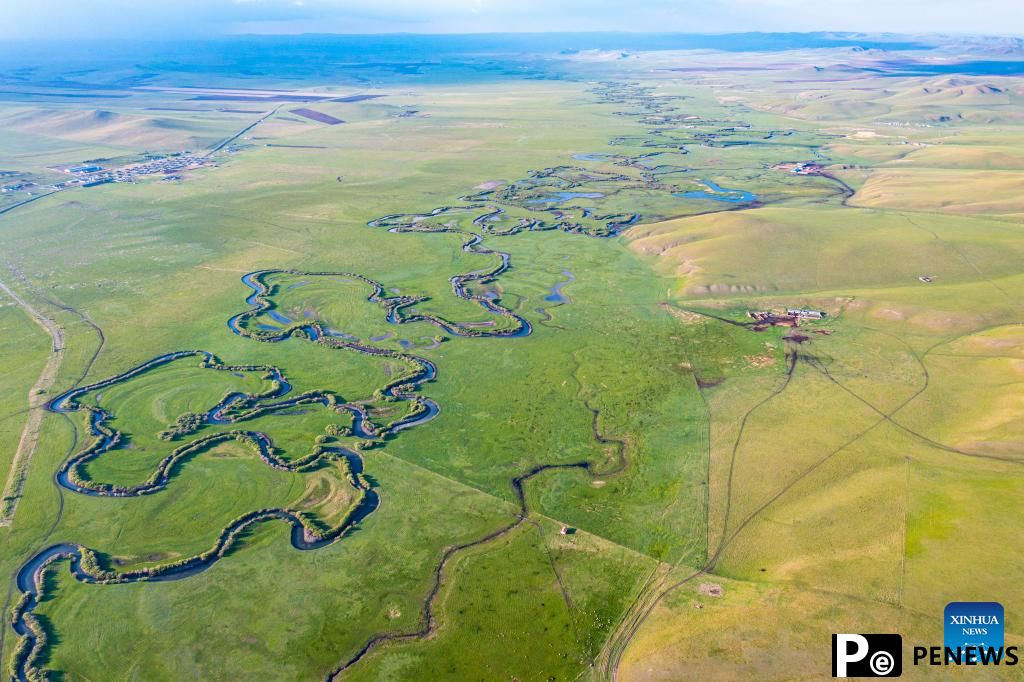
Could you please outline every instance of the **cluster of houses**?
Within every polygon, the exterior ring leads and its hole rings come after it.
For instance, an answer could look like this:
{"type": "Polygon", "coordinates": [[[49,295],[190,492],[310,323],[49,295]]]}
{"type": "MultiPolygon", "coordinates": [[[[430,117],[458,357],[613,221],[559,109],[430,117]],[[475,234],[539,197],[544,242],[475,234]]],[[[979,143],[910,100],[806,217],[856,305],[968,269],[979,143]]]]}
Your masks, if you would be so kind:
{"type": "Polygon", "coordinates": [[[213,164],[206,156],[197,156],[187,152],[183,153],[154,158],[144,163],[122,168],[119,172],[136,176],[154,175],[155,174],[172,175],[213,164]]]}
{"type": "Polygon", "coordinates": [[[773,167],[777,170],[781,170],[800,175],[816,175],[821,174],[824,169],[822,165],[811,162],[783,162],[773,167]]]}
{"type": "Polygon", "coordinates": [[[77,166],[65,169],[66,173],[72,174],[84,180],[83,186],[91,186],[108,182],[134,182],[138,176],[160,175],[169,176],[178,174],[182,172],[210,165],[209,159],[204,156],[197,156],[186,151],[162,156],[155,156],[144,162],[125,166],[114,169],[104,169],[100,166],[90,165],[77,166]]]}
{"type": "Polygon", "coordinates": [[[134,183],[139,176],[162,175],[164,180],[180,180],[182,172],[213,165],[207,157],[195,155],[188,151],[150,157],[147,161],[109,169],[95,163],[84,163],[59,169],[71,178],[50,184],[41,184],[28,180],[15,181],[0,187],[0,193],[25,192],[30,195],[58,191],[75,187],[91,187],[111,183],[134,183]]]}

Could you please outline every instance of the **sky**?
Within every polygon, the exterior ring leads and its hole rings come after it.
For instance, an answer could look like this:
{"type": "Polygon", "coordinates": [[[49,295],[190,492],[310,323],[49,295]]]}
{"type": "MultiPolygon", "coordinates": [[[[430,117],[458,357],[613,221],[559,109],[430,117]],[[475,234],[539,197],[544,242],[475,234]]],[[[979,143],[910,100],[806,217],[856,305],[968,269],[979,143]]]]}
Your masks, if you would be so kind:
{"type": "Polygon", "coordinates": [[[596,31],[612,30],[710,33],[756,31],[813,31],[817,30],[912,33],[967,33],[1024,36],[1024,0],[1015,0],[0,0],[0,40],[43,39],[138,38],[142,39],[210,37],[242,33],[281,34],[314,33],[422,33],[596,31]]]}

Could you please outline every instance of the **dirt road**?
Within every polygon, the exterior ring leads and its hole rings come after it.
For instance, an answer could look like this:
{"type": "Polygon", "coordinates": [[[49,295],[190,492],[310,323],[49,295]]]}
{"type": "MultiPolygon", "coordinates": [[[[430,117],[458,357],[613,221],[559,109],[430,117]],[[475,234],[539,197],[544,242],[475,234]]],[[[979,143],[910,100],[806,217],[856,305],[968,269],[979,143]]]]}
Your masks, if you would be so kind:
{"type": "Polygon", "coordinates": [[[2,506],[0,506],[0,526],[10,525],[21,496],[30,461],[38,442],[46,402],[57,375],[63,356],[65,343],[63,330],[54,319],[39,311],[0,280],[0,290],[13,300],[40,326],[51,336],[53,350],[48,358],[38,379],[28,393],[28,409],[25,423],[2,494],[2,506]]]}

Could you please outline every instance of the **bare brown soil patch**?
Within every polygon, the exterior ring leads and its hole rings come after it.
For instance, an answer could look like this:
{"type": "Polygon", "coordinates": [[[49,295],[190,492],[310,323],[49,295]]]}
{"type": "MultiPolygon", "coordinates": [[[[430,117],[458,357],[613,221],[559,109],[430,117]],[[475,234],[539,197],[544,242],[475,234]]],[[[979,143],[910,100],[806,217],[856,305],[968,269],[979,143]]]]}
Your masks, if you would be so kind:
{"type": "Polygon", "coordinates": [[[715,583],[706,582],[700,584],[698,588],[698,592],[703,595],[713,597],[721,597],[724,592],[722,586],[715,583]]]}

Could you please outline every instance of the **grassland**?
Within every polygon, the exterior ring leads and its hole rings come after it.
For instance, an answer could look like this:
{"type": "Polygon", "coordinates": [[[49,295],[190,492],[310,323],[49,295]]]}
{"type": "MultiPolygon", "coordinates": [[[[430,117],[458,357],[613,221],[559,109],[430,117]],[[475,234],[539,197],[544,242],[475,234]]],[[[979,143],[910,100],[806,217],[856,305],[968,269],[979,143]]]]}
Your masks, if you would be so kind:
{"type": "MultiPolygon", "coordinates": [[[[908,644],[934,642],[946,601],[995,599],[1006,605],[1008,642],[1019,640],[1021,574],[1013,549],[1019,515],[1022,243],[1015,193],[1021,139],[1009,114],[1019,85],[863,76],[876,96],[774,55],[729,56],[759,65],[781,61],[778,71],[660,71],[677,57],[656,53],[618,64],[569,57],[567,79],[427,78],[412,87],[391,73],[380,99],[308,105],[347,123],[328,126],[282,109],[241,115],[159,88],[132,93],[100,117],[96,101],[33,113],[21,102],[4,108],[1,144],[23,173],[45,178],[60,164],[140,153],[151,145],[212,147],[244,131],[180,182],[146,181],[63,191],[0,216],[11,287],[54,316],[69,340],[56,382],[59,392],[94,384],[170,352],[203,349],[233,368],[217,370],[191,355],[78,395],[82,410],[47,414],[14,522],[0,531],[0,570],[9,575],[45,546],[67,542],[87,548],[115,575],[165,566],[209,549],[232,520],[263,509],[300,510],[328,528],[342,521],[360,494],[340,459],[293,467],[323,444],[355,452],[380,505],[327,545],[299,552],[283,523],[252,524],[207,570],[174,581],[93,585],[58,562],[32,612],[47,636],[37,664],[70,679],[228,679],[599,679],[708,679],[821,677],[831,630],[900,632],[908,644]],[[191,455],[148,495],[81,495],[53,478],[91,443],[88,408],[102,409],[123,440],[81,466],[82,483],[137,487],[178,445],[241,428],[268,435],[283,466],[271,466],[244,443],[226,440],[191,455]],[[171,439],[159,435],[239,391],[261,406],[278,400],[270,367],[281,370],[294,396],[316,391],[316,401],[196,426],[171,439]],[[823,309],[824,320],[755,329],[747,310],[823,309]],[[440,408],[431,420],[388,434],[385,430],[428,401],[440,408]],[[336,405],[365,408],[379,438],[352,434],[353,416],[336,405]],[[436,376],[384,393],[419,361],[436,368],[436,376]],[[262,304],[240,278],[261,271],[262,304]],[[808,175],[790,171],[797,161],[816,165],[808,175]],[[817,73],[814,87],[789,81],[817,73]],[[943,122],[950,105],[965,115],[943,122]]],[[[12,307],[1,308],[5,345],[5,423],[12,423],[50,348],[42,332],[12,307]]],[[[3,664],[18,666],[10,613],[19,594],[12,581],[4,617],[3,664]]],[[[308,85],[317,92],[344,96],[358,91],[308,85]]],[[[6,452],[17,428],[0,431],[6,452]]]]}
{"type": "MultiPolygon", "coordinates": [[[[831,206],[801,206],[796,202],[633,227],[628,234],[636,251],[652,256],[659,271],[680,277],[674,295],[677,317],[690,325],[717,329],[713,349],[737,344],[736,336],[762,336],[763,352],[744,355],[747,364],[710,363],[714,387],[704,391],[711,417],[710,452],[709,562],[696,571],[667,577],[630,630],[618,673],[627,679],[815,678],[828,652],[814,632],[858,626],[903,634],[904,643],[938,641],[941,609],[949,600],[1012,600],[1015,590],[1000,576],[1018,573],[1005,548],[1014,522],[985,532],[979,528],[986,513],[1019,519],[1021,506],[1004,495],[1020,482],[1016,399],[1020,372],[1014,356],[1021,319],[1018,210],[1012,204],[1019,130],[998,113],[1018,86],[1012,83],[995,103],[989,96],[940,98],[904,81],[887,101],[909,108],[886,111],[904,123],[895,128],[875,110],[852,113],[849,107],[794,95],[781,107],[777,88],[747,97],[756,108],[820,119],[842,138],[821,148],[826,173],[846,181],[856,192],[831,206]],[[801,344],[778,339],[789,330],[751,332],[744,311],[785,308],[789,304],[826,310],[827,321],[808,324],[801,344]],[[952,106],[964,114],[940,123],[936,108],[952,106]],[[769,359],[785,345],[790,363],[769,359]],[[723,596],[709,596],[706,585],[721,585],[723,596]]],[[[989,678],[1013,678],[1012,670],[990,671],[989,678]]],[[[1019,629],[1008,628],[1007,643],[1020,641],[1019,629]]],[[[903,674],[924,677],[933,671],[912,668],[903,674]]]]}
{"type": "MultiPolygon", "coordinates": [[[[0,440],[3,444],[3,451],[11,454],[0,461],[0,479],[6,483],[12,477],[15,455],[19,450],[26,451],[27,446],[21,446],[26,425],[29,419],[28,406],[30,402],[39,403],[38,397],[33,395],[40,373],[44,370],[52,347],[48,335],[39,327],[34,324],[25,324],[33,319],[12,299],[8,298],[0,311],[0,322],[3,326],[2,338],[5,344],[4,356],[10,365],[4,375],[4,392],[3,415],[0,422],[0,440]]],[[[3,503],[5,509],[13,502],[5,499],[3,503]]]]}

